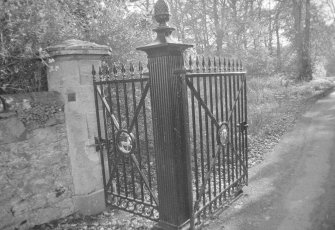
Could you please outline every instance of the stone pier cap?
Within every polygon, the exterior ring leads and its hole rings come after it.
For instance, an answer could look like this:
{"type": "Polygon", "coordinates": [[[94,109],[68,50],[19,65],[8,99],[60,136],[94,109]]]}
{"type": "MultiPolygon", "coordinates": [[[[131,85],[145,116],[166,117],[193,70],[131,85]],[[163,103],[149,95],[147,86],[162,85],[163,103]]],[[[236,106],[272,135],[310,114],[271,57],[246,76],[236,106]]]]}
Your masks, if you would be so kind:
{"type": "Polygon", "coordinates": [[[67,55],[111,55],[112,49],[109,47],[105,45],[100,45],[95,43],[74,39],[69,39],[57,45],[47,47],[45,50],[48,52],[51,57],[67,55]]]}

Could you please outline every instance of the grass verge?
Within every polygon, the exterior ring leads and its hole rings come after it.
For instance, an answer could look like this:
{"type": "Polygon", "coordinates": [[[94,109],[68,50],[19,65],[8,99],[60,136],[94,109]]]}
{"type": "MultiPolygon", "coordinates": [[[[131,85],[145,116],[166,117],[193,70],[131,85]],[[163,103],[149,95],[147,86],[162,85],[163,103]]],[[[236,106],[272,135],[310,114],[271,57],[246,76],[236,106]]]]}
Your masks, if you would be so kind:
{"type": "Polygon", "coordinates": [[[264,154],[272,149],[279,141],[281,137],[289,128],[293,126],[296,120],[319,98],[331,91],[335,87],[334,78],[318,78],[308,82],[296,82],[288,81],[277,76],[265,78],[258,78],[254,77],[249,79],[248,84],[248,107],[249,133],[248,137],[249,141],[249,168],[261,162],[264,158],[264,154]]]}

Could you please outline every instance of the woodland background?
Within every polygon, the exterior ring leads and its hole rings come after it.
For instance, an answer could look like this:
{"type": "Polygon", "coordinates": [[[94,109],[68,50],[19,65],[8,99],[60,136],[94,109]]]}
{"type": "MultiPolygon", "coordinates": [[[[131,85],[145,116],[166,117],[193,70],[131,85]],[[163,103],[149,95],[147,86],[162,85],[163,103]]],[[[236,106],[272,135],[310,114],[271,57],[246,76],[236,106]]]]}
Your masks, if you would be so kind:
{"type": "MultiPolygon", "coordinates": [[[[241,59],[250,76],[266,77],[274,74],[278,74],[288,79],[300,80],[311,80],[313,76],[327,73],[331,75],[335,73],[335,40],[334,36],[335,2],[331,0],[167,0],[170,5],[172,17],[171,23],[176,29],[175,35],[182,42],[194,44],[194,48],[188,52],[192,54],[210,56],[220,56],[241,59]]],[[[111,60],[116,63],[142,61],[146,59],[144,55],[134,49],[153,40],[153,29],[152,11],[155,0],[39,0],[1,0],[0,5],[0,93],[26,92],[40,90],[46,87],[45,72],[44,68],[48,63],[45,58],[49,56],[42,50],[46,47],[71,38],[80,39],[110,46],[113,50],[111,60]]]]}

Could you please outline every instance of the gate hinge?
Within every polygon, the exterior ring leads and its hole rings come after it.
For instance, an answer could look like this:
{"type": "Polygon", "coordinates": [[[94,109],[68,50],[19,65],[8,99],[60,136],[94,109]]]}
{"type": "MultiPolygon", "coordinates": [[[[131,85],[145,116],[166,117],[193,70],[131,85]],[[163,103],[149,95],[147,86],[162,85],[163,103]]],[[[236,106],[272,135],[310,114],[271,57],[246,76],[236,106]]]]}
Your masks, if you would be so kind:
{"type": "Polygon", "coordinates": [[[239,127],[239,131],[242,132],[246,131],[248,127],[249,126],[247,122],[242,122],[238,124],[237,123],[237,127],[239,127]]]}
{"type": "Polygon", "coordinates": [[[100,141],[98,137],[94,137],[94,142],[96,142],[92,145],[90,146],[95,146],[95,149],[97,152],[103,149],[107,142],[106,139],[100,138],[100,141]]]}

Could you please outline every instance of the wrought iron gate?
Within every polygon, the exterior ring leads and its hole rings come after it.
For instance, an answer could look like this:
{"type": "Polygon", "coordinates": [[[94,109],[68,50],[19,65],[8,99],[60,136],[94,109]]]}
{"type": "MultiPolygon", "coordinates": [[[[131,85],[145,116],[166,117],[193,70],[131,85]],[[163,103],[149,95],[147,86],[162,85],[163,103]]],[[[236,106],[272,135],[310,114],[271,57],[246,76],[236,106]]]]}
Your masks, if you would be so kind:
{"type": "Polygon", "coordinates": [[[101,155],[106,204],[150,219],[158,222],[159,227],[163,229],[183,229],[188,224],[192,230],[207,216],[229,201],[239,193],[248,180],[247,127],[247,106],[246,79],[241,62],[214,58],[189,60],[189,71],[184,71],[184,51],[193,46],[177,42],[171,35],[174,29],[167,24],[170,19],[169,6],[165,0],[158,0],[154,7],[154,17],[158,24],[154,31],[158,34],[154,42],[136,49],[146,52],[148,59],[149,78],[144,75],[142,65],[139,65],[138,73],[131,64],[128,72],[122,64],[119,68],[100,67],[98,74],[93,70],[98,136],[95,143],[101,155]]]}
{"type": "Polygon", "coordinates": [[[157,221],[159,217],[157,209],[158,205],[157,193],[156,168],[155,156],[153,152],[153,143],[149,88],[150,82],[143,72],[143,68],[140,62],[137,72],[132,64],[127,71],[124,65],[118,68],[115,65],[110,68],[106,65],[101,67],[97,75],[93,65],[92,73],[94,80],[94,86],[96,106],[96,113],[98,125],[98,133],[99,137],[96,140],[97,148],[100,152],[102,161],[103,181],[104,182],[106,203],[109,206],[126,211],[157,221]]]}
{"type": "MultiPolygon", "coordinates": [[[[190,69],[185,72],[177,70],[176,75],[186,83],[188,102],[187,101],[190,145],[193,197],[193,212],[190,218],[190,225],[193,229],[205,217],[214,212],[241,192],[242,187],[247,184],[248,179],[247,160],[247,108],[246,77],[243,71],[241,62],[222,59],[200,59],[193,60],[190,56],[188,65],[190,69]]],[[[152,126],[151,104],[149,91],[150,85],[150,80],[147,75],[143,73],[143,68],[140,62],[137,72],[131,64],[128,71],[123,65],[119,68],[102,66],[97,74],[93,66],[94,85],[99,136],[96,141],[97,147],[101,155],[105,190],[106,204],[150,219],[155,221],[159,220],[159,207],[157,187],[157,177],[152,126]]]]}
{"type": "Polygon", "coordinates": [[[191,226],[195,226],[195,222],[200,223],[202,218],[215,211],[233,198],[242,191],[242,186],[247,184],[248,178],[247,161],[248,157],[247,152],[247,108],[246,81],[245,72],[242,71],[242,64],[240,61],[215,59],[215,58],[205,60],[205,58],[193,60],[190,56],[189,63],[190,70],[185,76],[188,89],[188,100],[192,162],[192,180],[194,191],[193,215],[191,221],[191,226]]]}

